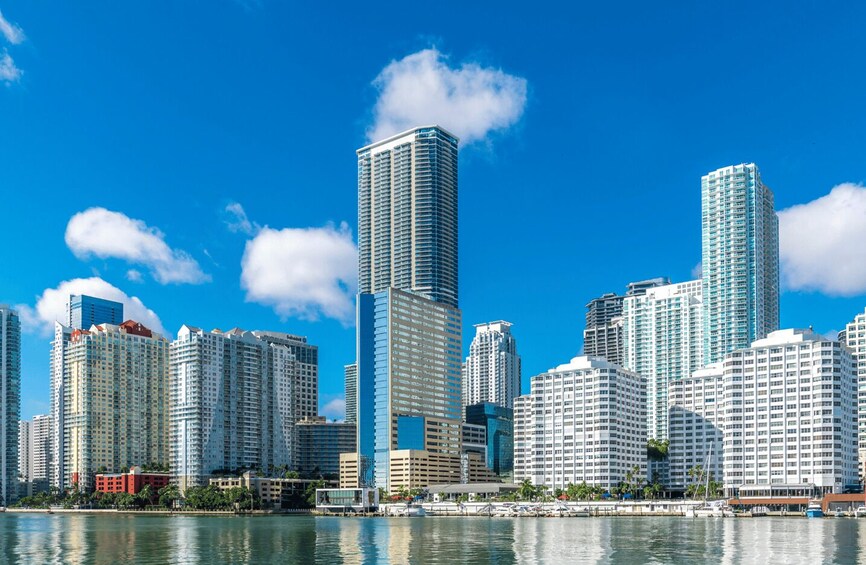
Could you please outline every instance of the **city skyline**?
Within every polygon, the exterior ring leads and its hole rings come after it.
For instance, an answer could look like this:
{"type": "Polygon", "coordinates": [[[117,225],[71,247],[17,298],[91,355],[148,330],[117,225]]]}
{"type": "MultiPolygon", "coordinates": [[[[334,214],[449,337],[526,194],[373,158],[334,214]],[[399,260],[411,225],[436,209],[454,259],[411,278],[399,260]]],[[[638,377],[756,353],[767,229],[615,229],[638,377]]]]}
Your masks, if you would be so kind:
{"type": "MultiPolygon", "coordinates": [[[[856,267],[844,277],[832,268],[839,255],[823,252],[863,235],[862,227],[844,223],[864,205],[862,142],[851,134],[861,130],[856,78],[843,71],[856,63],[856,45],[838,29],[857,18],[827,11],[809,17],[809,35],[792,26],[774,44],[751,50],[715,29],[704,39],[695,23],[721,18],[723,9],[706,7],[681,15],[636,12],[675,34],[666,42],[654,42],[656,32],[597,7],[585,16],[602,30],[618,29],[633,37],[618,47],[590,29],[582,40],[613,50],[591,48],[578,64],[568,60],[576,51],[555,38],[521,52],[487,30],[461,41],[462,24],[436,15],[430,23],[435,39],[419,29],[372,47],[359,66],[344,60],[346,43],[310,56],[308,64],[292,66],[286,52],[312,40],[307,30],[292,39],[275,37],[272,30],[295,26],[281,7],[220,5],[186,36],[173,27],[151,58],[140,51],[142,29],[164,25],[160,17],[107,6],[99,19],[60,6],[49,18],[27,3],[6,2],[2,15],[23,31],[20,39],[0,38],[0,48],[15,60],[20,76],[0,81],[0,105],[6,118],[0,144],[3,193],[11,211],[8,227],[25,235],[0,248],[0,263],[14,266],[16,276],[0,279],[0,299],[22,312],[22,419],[49,412],[49,343],[60,296],[83,293],[125,302],[128,316],[173,338],[184,322],[205,328],[248,327],[303,335],[321,347],[320,406],[328,416],[342,416],[343,367],[355,360],[352,295],[342,291],[353,282],[357,178],[353,149],[415,125],[438,123],[461,137],[460,292],[464,326],[499,319],[512,320],[526,375],[536,375],[581,352],[584,303],[606,292],[624,293],[626,282],[666,275],[674,282],[689,281],[700,258],[700,176],[716,168],[755,162],[773,191],[781,218],[782,268],[781,327],[809,327],[831,336],[864,310],[866,278],[856,267]],[[459,90],[474,77],[495,85],[494,112],[466,112],[463,98],[423,99],[433,115],[412,109],[394,110],[420,72],[459,90]],[[226,82],[219,72],[227,61],[196,46],[218,46],[220,30],[231,24],[244,46],[227,57],[245,80],[226,82]],[[711,77],[709,69],[754,57],[755,65],[739,71],[744,80],[758,80],[755,97],[711,77]],[[815,62],[828,53],[849,53],[821,65],[834,86],[799,76],[800,68],[787,63],[792,52],[815,62]],[[711,121],[744,113],[762,137],[725,131],[699,136],[711,121]],[[270,263],[291,264],[303,242],[323,255],[302,255],[302,264],[322,267],[310,280],[291,270],[267,270],[270,263]],[[831,96],[836,111],[766,95],[785,83],[807,100],[831,96]],[[106,16],[121,22],[131,15],[140,23],[119,26],[130,37],[103,37],[106,16]],[[618,220],[596,234],[580,226],[615,213],[618,220]],[[531,292],[527,281],[559,268],[558,276],[544,276],[544,293],[531,292]],[[636,46],[648,45],[655,62],[641,70],[636,46]],[[154,92],[136,74],[123,71],[129,65],[157,78],[154,92]],[[195,53],[200,67],[168,57],[173,52],[195,53]],[[78,93],[59,104],[57,81],[78,93]],[[557,148],[575,140],[577,150],[566,160],[557,148]],[[585,254],[590,245],[615,251],[607,257],[585,254]],[[825,230],[828,214],[840,228],[841,239],[825,230]],[[74,29],[94,40],[79,46],[70,36],[74,29]],[[672,86],[684,90],[674,103],[664,99],[672,86]],[[818,233],[828,247],[803,246],[818,233]],[[239,85],[260,86],[261,100],[239,85]],[[288,69],[290,77],[275,76],[269,68],[288,69]],[[301,101],[309,107],[309,117],[297,115],[301,101]],[[185,76],[191,67],[198,82],[194,88],[185,76]],[[157,95],[171,84],[175,99],[157,95]],[[296,95],[289,92],[299,82],[309,86],[296,95]],[[241,64],[255,52],[262,63],[241,64]],[[540,48],[550,56],[536,66],[540,48]],[[101,58],[98,51],[116,53],[116,59],[101,58]],[[636,98],[623,87],[638,84],[636,98]],[[81,60],[93,73],[79,72],[81,60]]],[[[756,8],[741,34],[774,23],[772,10],[756,8]]],[[[178,7],[172,26],[188,24],[197,13],[178,7]]],[[[856,248],[841,257],[852,266],[866,263],[856,248]]],[[[464,332],[462,357],[467,354],[472,332],[464,332]]],[[[538,35],[536,15],[525,24],[538,35]]]]}

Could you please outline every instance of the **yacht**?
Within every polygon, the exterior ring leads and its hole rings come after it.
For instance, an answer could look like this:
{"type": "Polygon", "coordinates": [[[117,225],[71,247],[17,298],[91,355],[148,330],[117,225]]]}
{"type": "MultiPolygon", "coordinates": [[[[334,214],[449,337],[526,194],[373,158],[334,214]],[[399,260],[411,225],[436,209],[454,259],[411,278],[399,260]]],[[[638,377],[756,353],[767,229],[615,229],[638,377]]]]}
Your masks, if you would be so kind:
{"type": "Polygon", "coordinates": [[[854,516],[855,518],[866,517],[866,506],[862,505],[858,507],[857,507],[855,511],[854,512],[854,516]]]}
{"type": "Polygon", "coordinates": [[[820,518],[824,517],[824,513],[822,509],[821,502],[812,500],[809,504],[805,512],[805,516],[808,518],[820,518]]]}

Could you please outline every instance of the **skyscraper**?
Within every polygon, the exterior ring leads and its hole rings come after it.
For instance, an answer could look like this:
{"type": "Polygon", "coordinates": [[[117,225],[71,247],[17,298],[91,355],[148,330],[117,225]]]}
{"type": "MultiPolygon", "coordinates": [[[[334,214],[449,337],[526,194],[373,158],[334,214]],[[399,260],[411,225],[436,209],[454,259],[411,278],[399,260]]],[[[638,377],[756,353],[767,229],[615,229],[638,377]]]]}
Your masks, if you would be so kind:
{"type": "Polygon", "coordinates": [[[118,325],[103,323],[88,330],[75,329],[65,347],[63,385],[59,392],[64,399],[61,433],[64,449],[60,467],[60,487],[67,488],[76,485],[86,493],[93,488],[95,472],[104,467],[110,472],[118,472],[122,467],[146,463],[166,463],[168,459],[168,379],[169,369],[168,340],[132,319],[118,325]]]}
{"type": "Polygon", "coordinates": [[[702,177],[702,277],[704,308],[704,363],[716,363],[728,352],[749,347],[752,342],[777,329],[779,322],[779,232],[772,191],[762,182],[757,166],[752,163],[721,168],[702,177]]]}
{"type": "Polygon", "coordinates": [[[358,410],[358,383],[357,364],[344,365],[345,399],[345,421],[348,423],[356,423],[358,410]]]}
{"type": "Polygon", "coordinates": [[[521,361],[517,351],[516,341],[510,329],[512,324],[505,321],[496,321],[475,325],[476,334],[470,346],[470,352],[463,365],[462,393],[463,407],[484,402],[488,402],[508,408],[513,408],[513,399],[521,394],[521,361]]]}
{"type": "Polygon", "coordinates": [[[74,329],[88,329],[93,325],[98,325],[104,323],[118,325],[123,322],[123,303],[85,295],[70,295],[67,305],[68,309],[67,325],[74,329]]]}
{"type": "Polygon", "coordinates": [[[16,311],[5,305],[0,305],[0,504],[6,505],[18,498],[18,436],[19,432],[21,360],[20,321],[16,311]]]}
{"type": "Polygon", "coordinates": [[[235,328],[226,332],[216,330],[209,332],[185,324],[171,344],[170,408],[170,466],[181,490],[207,484],[209,476],[216,471],[231,471],[294,465],[295,386],[299,378],[308,378],[310,356],[303,362],[297,361],[296,354],[310,353],[305,338],[270,332],[250,332],[235,328]]]}
{"type": "Polygon", "coordinates": [[[309,344],[306,337],[278,332],[256,330],[252,332],[256,337],[271,345],[283,346],[294,359],[295,364],[293,378],[294,379],[292,393],[294,397],[293,417],[295,421],[308,417],[318,416],[318,346],[309,344]]]}
{"type": "Polygon", "coordinates": [[[358,149],[359,231],[359,284],[357,334],[357,453],[341,455],[341,484],[395,488],[460,481],[461,362],[461,315],[457,307],[457,138],[437,126],[419,127],[358,149]]]}
{"type": "Polygon", "coordinates": [[[648,288],[644,294],[627,296],[623,303],[623,315],[624,367],[637,373],[647,379],[647,425],[649,438],[660,439],[668,438],[668,387],[671,381],[688,376],[702,366],[702,292],[700,280],[648,288]]]}
{"type": "Polygon", "coordinates": [[[456,308],[458,304],[457,249],[457,138],[438,126],[427,126],[416,128],[358,149],[359,231],[359,293],[373,295],[390,287],[413,291],[430,299],[456,308]]]}
{"type": "Polygon", "coordinates": [[[23,420],[19,421],[18,436],[18,467],[19,489],[18,495],[21,497],[32,495],[31,475],[32,451],[32,422],[23,420]]]}
{"type": "Polygon", "coordinates": [[[839,341],[848,347],[854,357],[858,378],[857,404],[858,418],[858,456],[862,470],[866,461],[866,310],[862,313],[857,314],[853,320],[847,324],[845,329],[839,333],[839,341]]]}

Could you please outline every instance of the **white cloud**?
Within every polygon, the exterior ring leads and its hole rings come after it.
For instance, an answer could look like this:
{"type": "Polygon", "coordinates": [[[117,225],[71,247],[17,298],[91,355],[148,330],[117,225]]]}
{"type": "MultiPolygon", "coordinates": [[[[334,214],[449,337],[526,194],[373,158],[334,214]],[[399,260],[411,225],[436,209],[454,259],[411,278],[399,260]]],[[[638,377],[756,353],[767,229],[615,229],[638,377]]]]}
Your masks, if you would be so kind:
{"type": "Polygon", "coordinates": [[[154,278],[161,284],[176,283],[202,283],[210,280],[210,276],[202,272],[196,260],[184,251],[171,249],[164,241],[164,234],[157,229],[147,226],[143,221],[130,218],[123,214],[98,207],[94,207],[74,215],[68,223],[65,236],[67,245],[79,259],[85,259],[91,256],[102,258],[116,258],[148,267],[154,278]]]}
{"type": "Polygon", "coordinates": [[[702,262],[698,262],[692,269],[691,271],[691,275],[693,279],[698,279],[702,278],[702,262]]]}
{"type": "Polygon", "coordinates": [[[3,16],[2,12],[0,12],[0,32],[10,44],[17,45],[24,41],[25,37],[23,30],[15,24],[10,22],[3,16]]]}
{"type": "Polygon", "coordinates": [[[224,211],[226,215],[225,223],[230,231],[234,233],[240,232],[249,235],[254,235],[262,228],[257,224],[250,222],[242,205],[236,202],[232,202],[226,206],[224,211]]]}
{"type": "Polygon", "coordinates": [[[67,305],[70,295],[84,294],[122,303],[124,307],[124,318],[136,320],[157,333],[168,336],[158,316],[144,305],[138,297],[131,297],[118,288],[98,277],[72,279],[62,282],[55,288],[46,289],[37,299],[35,307],[24,305],[17,306],[20,312],[24,331],[49,335],[53,332],[54,321],[67,324],[67,305]]]}
{"type": "Polygon", "coordinates": [[[135,269],[131,269],[127,271],[126,276],[127,280],[132,282],[139,283],[143,282],[143,276],[141,272],[135,269]]]}
{"type": "Polygon", "coordinates": [[[335,398],[325,404],[320,411],[321,415],[333,420],[345,420],[345,399],[341,398],[335,398]]]}
{"type": "Polygon", "coordinates": [[[380,93],[374,108],[374,122],[367,134],[372,142],[420,125],[433,124],[440,125],[458,136],[464,144],[483,139],[492,131],[504,129],[516,123],[523,113],[527,95],[527,81],[523,78],[510,75],[498,69],[483,67],[475,63],[465,63],[458,67],[450,67],[445,56],[434,48],[420,51],[397,61],[393,61],[381,71],[373,83],[380,93]]]}
{"type": "Polygon", "coordinates": [[[293,316],[313,320],[323,316],[336,319],[348,325],[354,320],[353,298],[357,287],[357,251],[347,224],[343,223],[338,230],[333,226],[301,229],[293,228],[278,230],[265,227],[251,240],[247,242],[242,261],[241,286],[246,292],[246,300],[270,306],[283,318],[293,316]]]}
{"type": "Polygon", "coordinates": [[[866,186],[849,183],[843,183],[833,188],[829,194],[807,203],[793,206],[779,212],[780,232],[780,266],[783,286],[792,290],[819,291],[829,295],[850,296],[866,293],[866,197],[866,186]]]}
{"type": "Polygon", "coordinates": [[[22,74],[21,70],[17,68],[12,58],[5,49],[0,54],[0,80],[8,84],[19,81],[22,74]]]}

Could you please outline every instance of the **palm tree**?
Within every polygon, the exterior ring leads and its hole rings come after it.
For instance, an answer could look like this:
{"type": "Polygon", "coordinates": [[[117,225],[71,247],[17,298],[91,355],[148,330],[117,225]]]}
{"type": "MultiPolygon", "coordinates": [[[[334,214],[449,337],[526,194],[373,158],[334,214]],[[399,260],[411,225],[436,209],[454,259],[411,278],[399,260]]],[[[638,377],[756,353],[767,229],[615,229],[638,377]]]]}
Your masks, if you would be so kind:
{"type": "Polygon", "coordinates": [[[531,500],[535,495],[536,491],[534,486],[529,478],[525,478],[521,484],[518,490],[518,495],[521,500],[531,500]]]}

